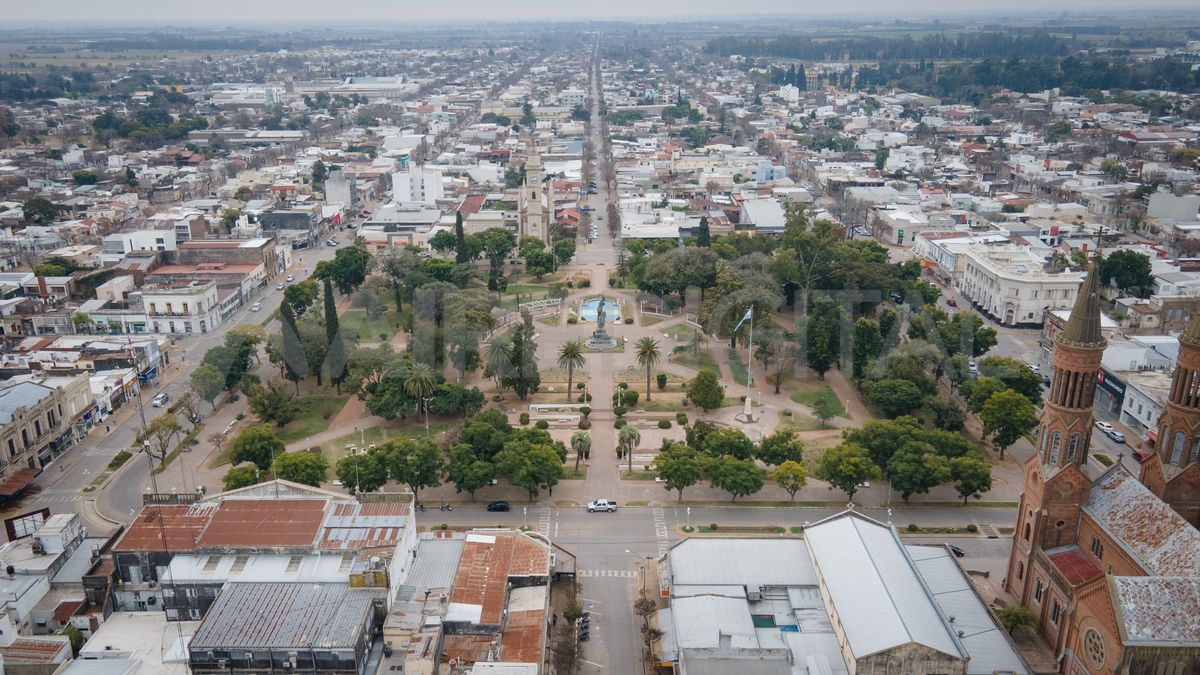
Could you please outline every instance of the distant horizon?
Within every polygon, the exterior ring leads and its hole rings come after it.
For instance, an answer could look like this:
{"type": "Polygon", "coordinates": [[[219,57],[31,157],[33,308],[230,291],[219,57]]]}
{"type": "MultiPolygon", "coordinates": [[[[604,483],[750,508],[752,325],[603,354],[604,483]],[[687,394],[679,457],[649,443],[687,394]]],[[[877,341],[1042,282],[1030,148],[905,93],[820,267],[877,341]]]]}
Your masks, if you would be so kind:
{"type": "Polygon", "coordinates": [[[826,0],[813,0],[800,10],[789,0],[742,0],[734,10],[724,0],[609,0],[598,14],[595,5],[572,6],[540,0],[511,0],[502,6],[479,0],[446,0],[438,4],[407,7],[383,0],[362,0],[354,6],[355,19],[319,0],[293,0],[287,4],[287,19],[279,17],[279,3],[256,0],[211,0],[206,3],[173,8],[166,14],[161,2],[149,0],[119,0],[101,5],[88,0],[61,0],[50,5],[26,4],[4,10],[6,23],[55,29],[123,25],[132,29],[161,27],[177,24],[193,26],[231,26],[246,25],[372,27],[382,29],[393,23],[416,25],[466,25],[486,23],[565,22],[631,22],[684,23],[714,19],[753,21],[774,18],[794,20],[853,20],[868,25],[871,21],[990,18],[1042,18],[1183,13],[1200,16],[1197,0],[1154,0],[1134,8],[1124,0],[1063,0],[1050,4],[1029,0],[1018,0],[1003,6],[958,0],[918,0],[902,8],[883,0],[859,0],[849,3],[826,0]]]}

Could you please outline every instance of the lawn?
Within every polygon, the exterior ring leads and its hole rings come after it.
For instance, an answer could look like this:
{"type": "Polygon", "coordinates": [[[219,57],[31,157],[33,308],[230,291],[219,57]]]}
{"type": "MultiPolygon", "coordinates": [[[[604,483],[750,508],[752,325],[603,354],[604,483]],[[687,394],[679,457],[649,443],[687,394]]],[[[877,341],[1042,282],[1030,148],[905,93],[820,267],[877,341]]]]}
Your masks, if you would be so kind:
{"type": "MultiPolygon", "coordinates": [[[[392,440],[408,438],[422,438],[427,436],[422,416],[414,416],[402,422],[380,427],[373,427],[350,433],[320,446],[322,453],[329,462],[331,467],[338,461],[349,454],[348,445],[353,445],[361,449],[373,445],[377,446],[392,440]]],[[[435,438],[455,424],[431,419],[428,434],[435,438]]]]}
{"type": "MultiPolygon", "coordinates": [[[[790,380],[784,383],[783,388],[789,393],[791,400],[802,405],[812,407],[817,398],[826,392],[832,393],[832,388],[820,381],[805,380],[790,380]]],[[[834,396],[833,400],[837,401],[837,411],[835,416],[846,418],[846,412],[844,404],[839,397],[834,396]]]]}
{"type": "Polygon", "coordinates": [[[747,384],[747,372],[745,363],[735,349],[728,348],[728,362],[732,377],[737,384],[744,386],[747,384]]]}
{"type": "Polygon", "coordinates": [[[671,362],[679,364],[697,370],[706,369],[710,369],[719,373],[720,370],[714,358],[708,349],[700,348],[698,355],[693,354],[690,350],[675,352],[671,355],[671,362]]]}
{"type": "Polygon", "coordinates": [[[679,343],[687,345],[693,339],[697,332],[696,329],[686,324],[677,324],[664,331],[679,343]]]}
{"type": "Polygon", "coordinates": [[[666,317],[643,313],[640,322],[642,326],[651,326],[665,320],[666,317]]]}
{"type": "Polygon", "coordinates": [[[381,334],[386,335],[389,341],[399,329],[400,316],[393,310],[389,310],[376,319],[368,316],[365,310],[354,308],[346,310],[339,319],[341,325],[356,330],[360,340],[368,342],[379,342],[381,334]]]}
{"type": "Polygon", "coordinates": [[[277,437],[286,445],[325,431],[328,427],[330,421],[341,409],[349,398],[349,394],[336,395],[334,391],[326,388],[312,390],[299,399],[300,411],[295,420],[276,432],[277,437]]]}

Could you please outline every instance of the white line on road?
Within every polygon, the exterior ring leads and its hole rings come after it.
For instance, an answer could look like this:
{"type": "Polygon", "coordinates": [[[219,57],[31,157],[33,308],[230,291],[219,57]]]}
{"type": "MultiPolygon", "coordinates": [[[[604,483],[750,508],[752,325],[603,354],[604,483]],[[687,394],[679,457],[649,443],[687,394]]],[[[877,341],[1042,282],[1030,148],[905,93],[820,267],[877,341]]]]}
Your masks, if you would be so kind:
{"type": "Polygon", "coordinates": [[[601,664],[597,663],[584,659],[579,659],[580,662],[583,663],[598,667],[598,668],[602,668],[606,667],[601,664]]]}

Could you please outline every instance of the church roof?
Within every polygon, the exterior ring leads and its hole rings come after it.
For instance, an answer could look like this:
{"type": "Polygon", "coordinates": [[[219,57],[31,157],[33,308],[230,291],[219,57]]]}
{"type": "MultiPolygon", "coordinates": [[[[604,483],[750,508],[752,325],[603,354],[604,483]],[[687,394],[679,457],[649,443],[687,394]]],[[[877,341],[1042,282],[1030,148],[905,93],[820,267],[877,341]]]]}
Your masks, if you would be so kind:
{"type": "Polygon", "coordinates": [[[1079,290],[1076,301],[1066,325],[1056,338],[1059,343],[1074,347],[1093,348],[1103,348],[1106,343],[1101,330],[1101,314],[1099,273],[1097,261],[1093,261],[1089,267],[1088,273],[1079,290]]]}
{"type": "Polygon", "coordinates": [[[1192,317],[1185,331],[1179,337],[1180,342],[1190,346],[1200,348],[1200,313],[1195,313],[1192,317]]]}
{"type": "Polygon", "coordinates": [[[1093,483],[1088,500],[1083,506],[1084,511],[1101,527],[1150,575],[1163,576],[1200,577],[1200,531],[1193,527],[1173,509],[1155,495],[1119,463],[1093,483]]]}
{"type": "Polygon", "coordinates": [[[1200,579],[1177,577],[1114,577],[1111,582],[1111,591],[1124,644],[1152,644],[1175,647],[1185,646],[1192,647],[1200,646],[1200,579]]]}

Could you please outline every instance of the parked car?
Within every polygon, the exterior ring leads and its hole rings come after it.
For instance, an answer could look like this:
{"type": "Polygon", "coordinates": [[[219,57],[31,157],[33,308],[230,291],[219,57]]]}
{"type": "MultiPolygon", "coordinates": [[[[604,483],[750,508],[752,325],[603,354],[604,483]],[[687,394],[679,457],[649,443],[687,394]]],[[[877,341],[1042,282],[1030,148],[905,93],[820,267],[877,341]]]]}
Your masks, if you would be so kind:
{"type": "Polygon", "coordinates": [[[957,307],[957,303],[955,299],[953,298],[949,298],[946,300],[946,304],[950,307],[957,307]]]}
{"type": "Polygon", "coordinates": [[[286,278],[286,282],[290,283],[294,281],[295,279],[295,275],[289,274],[286,278]]]}
{"type": "Polygon", "coordinates": [[[946,544],[947,547],[955,556],[960,558],[966,555],[965,551],[961,547],[954,545],[946,544]]]}
{"type": "Polygon", "coordinates": [[[1028,368],[1035,373],[1039,373],[1040,371],[1040,366],[1037,364],[1033,364],[1031,363],[1026,365],[1028,368]]]}
{"type": "Polygon", "coordinates": [[[250,310],[254,312],[257,312],[261,310],[261,303],[255,303],[251,305],[250,310]]]}
{"type": "Polygon", "coordinates": [[[510,504],[506,501],[494,501],[487,504],[486,510],[489,512],[508,512],[510,509],[510,504]]]}
{"type": "Polygon", "coordinates": [[[165,406],[170,399],[169,394],[163,392],[156,395],[152,400],[152,407],[161,407],[165,406]]]}
{"type": "Polygon", "coordinates": [[[285,286],[285,282],[280,282],[276,284],[276,290],[283,290],[285,286]]]}
{"type": "Polygon", "coordinates": [[[615,501],[606,499],[600,499],[598,500],[593,500],[587,504],[587,510],[589,513],[598,511],[613,512],[617,509],[617,505],[615,501]]]}
{"type": "Polygon", "coordinates": [[[889,293],[889,298],[895,303],[899,304],[903,302],[903,295],[897,291],[893,291],[889,293]]]}
{"type": "Polygon", "coordinates": [[[978,364],[976,360],[973,359],[969,361],[969,370],[970,374],[974,375],[978,375],[979,371],[978,364]]]}
{"type": "Polygon", "coordinates": [[[1126,439],[1123,433],[1115,430],[1108,431],[1107,434],[1112,440],[1118,443],[1124,443],[1126,439]]]}
{"type": "Polygon", "coordinates": [[[1095,424],[1096,427],[1106,434],[1116,430],[1114,426],[1109,423],[1102,421],[1096,421],[1095,424]]]}
{"type": "Polygon", "coordinates": [[[330,238],[332,239],[327,240],[326,244],[332,247],[336,247],[338,244],[337,240],[330,238]]]}

